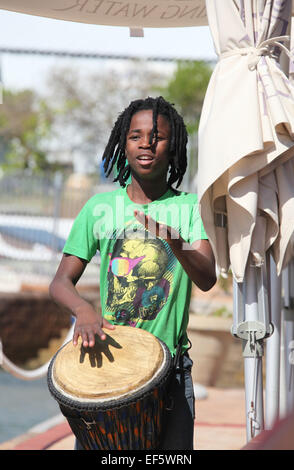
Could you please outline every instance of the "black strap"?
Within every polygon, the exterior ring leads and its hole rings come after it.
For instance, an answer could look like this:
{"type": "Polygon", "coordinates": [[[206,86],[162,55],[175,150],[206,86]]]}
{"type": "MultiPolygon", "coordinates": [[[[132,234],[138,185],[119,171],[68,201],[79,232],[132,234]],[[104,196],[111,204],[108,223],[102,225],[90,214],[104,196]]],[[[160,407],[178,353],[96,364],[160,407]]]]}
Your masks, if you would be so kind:
{"type": "Polygon", "coordinates": [[[182,345],[184,340],[184,336],[182,336],[179,341],[176,349],[176,353],[173,359],[173,368],[176,369],[179,365],[179,360],[181,355],[182,345]]]}
{"type": "MultiPolygon", "coordinates": [[[[173,359],[173,366],[174,370],[175,370],[181,366],[179,366],[180,362],[180,359],[182,350],[182,346],[184,341],[184,337],[183,335],[180,339],[176,349],[176,353],[173,359]]],[[[190,348],[191,350],[192,344],[191,342],[188,338],[189,347],[185,350],[188,351],[190,348]]]]}
{"type": "MultiPolygon", "coordinates": [[[[179,368],[180,370],[180,359],[182,355],[181,353],[182,351],[182,347],[184,340],[184,334],[180,339],[176,348],[176,352],[174,357],[173,360],[173,364],[171,374],[168,382],[167,389],[167,397],[165,409],[168,411],[172,410],[174,407],[174,400],[172,394],[171,396],[171,391],[172,387],[176,380],[176,373],[179,368]]],[[[192,345],[189,339],[188,340],[190,346],[187,350],[191,348],[192,345]]]]}

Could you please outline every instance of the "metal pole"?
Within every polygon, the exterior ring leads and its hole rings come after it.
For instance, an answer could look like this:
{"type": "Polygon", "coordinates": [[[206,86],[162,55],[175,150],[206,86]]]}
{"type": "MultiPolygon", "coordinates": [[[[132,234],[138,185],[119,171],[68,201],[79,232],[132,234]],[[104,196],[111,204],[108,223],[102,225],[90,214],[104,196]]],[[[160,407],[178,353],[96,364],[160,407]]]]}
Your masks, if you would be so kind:
{"type": "Polygon", "coordinates": [[[280,356],[281,334],[281,277],[277,275],[276,265],[271,255],[269,261],[270,285],[270,300],[271,322],[274,328],[273,334],[266,340],[266,377],[265,410],[265,425],[266,429],[272,429],[275,421],[279,418],[280,412],[280,356]]]}
{"type": "Polygon", "coordinates": [[[286,361],[288,367],[287,370],[286,382],[287,384],[287,414],[291,413],[294,409],[294,339],[293,341],[294,335],[294,324],[293,320],[290,322],[286,322],[290,325],[286,329],[286,345],[287,347],[285,351],[286,361]]]}
{"type": "Polygon", "coordinates": [[[245,277],[243,283],[236,283],[234,279],[234,319],[232,327],[232,334],[242,340],[242,345],[244,362],[245,396],[247,439],[248,441],[258,435],[264,428],[263,384],[262,358],[263,356],[263,340],[272,334],[272,325],[270,321],[268,294],[267,264],[265,260],[263,265],[259,266],[251,265],[249,260],[246,268],[245,277]]]}
{"type": "Polygon", "coordinates": [[[284,299],[283,318],[283,360],[284,382],[281,384],[284,401],[284,407],[283,414],[286,415],[293,411],[294,407],[294,261],[292,260],[284,271],[283,274],[283,295],[284,299]]]}
{"type": "Polygon", "coordinates": [[[283,302],[281,320],[281,341],[280,374],[280,418],[286,417],[287,413],[287,377],[286,367],[285,334],[285,323],[286,311],[289,307],[290,298],[289,295],[289,271],[287,266],[282,273],[282,288],[283,302]]]}
{"type": "Polygon", "coordinates": [[[243,331],[248,333],[248,339],[243,342],[244,368],[245,390],[246,412],[246,418],[247,440],[249,441],[261,432],[264,428],[263,390],[262,375],[262,352],[257,341],[255,330],[249,326],[258,322],[259,318],[258,311],[258,304],[257,285],[256,268],[248,264],[247,269],[245,283],[245,328],[243,331]],[[252,322],[251,325],[247,322],[252,322]]]}
{"type": "Polygon", "coordinates": [[[286,367],[285,344],[285,331],[284,327],[285,323],[284,318],[284,309],[282,309],[281,318],[281,340],[280,363],[280,389],[279,412],[280,420],[287,416],[287,395],[286,374],[286,367]]]}
{"type": "Polygon", "coordinates": [[[294,407],[294,263],[293,258],[289,265],[289,270],[290,274],[289,279],[289,285],[290,305],[288,321],[289,321],[289,328],[287,328],[288,336],[288,341],[287,346],[288,348],[286,352],[288,360],[289,369],[288,382],[288,407],[289,413],[294,411],[294,407]]]}
{"type": "Polygon", "coordinates": [[[61,173],[60,172],[56,172],[54,176],[54,207],[53,212],[52,233],[51,243],[52,257],[53,260],[56,256],[57,252],[57,243],[58,229],[60,214],[61,198],[63,178],[61,173]]]}

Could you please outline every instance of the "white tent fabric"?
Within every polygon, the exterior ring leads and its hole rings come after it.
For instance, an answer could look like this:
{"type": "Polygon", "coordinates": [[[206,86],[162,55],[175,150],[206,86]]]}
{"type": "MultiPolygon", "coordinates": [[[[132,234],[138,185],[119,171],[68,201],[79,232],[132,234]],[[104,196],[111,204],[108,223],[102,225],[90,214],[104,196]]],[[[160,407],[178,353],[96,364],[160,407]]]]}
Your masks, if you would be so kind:
{"type": "Polygon", "coordinates": [[[291,15],[292,0],[236,0],[232,1],[206,0],[206,7],[209,23],[219,61],[215,68],[208,87],[202,111],[199,129],[199,163],[198,186],[201,214],[208,236],[212,244],[220,271],[226,273],[230,266],[237,282],[243,282],[248,257],[256,265],[262,265],[267,250],[271,248],[279,274],[291,256],[291,237],[294,231],[294,88],[280,66],[278,60],[282,48],[290,57],[290,53],[284,46],[289,46],[285,37],[291,15]]]}
{"type": "MultiPolygon", "coordinates": [[[[294,6],[294,1],[292,0],[293,5],[292,6],[292,14],[291,25],[290,32],[291,30],[290,45],[290,52],[291,50],[294,55],[294,10],[293,12],[294,6]]],[[[290,61],[289,68],[289,78],[294,87],[294,61],[290,61]]]]}
{"type": "Polygon", "coordinates": [[[94,24],[118,26],[162,28],[171,27],[177,27],[198,26],[207,25],[207,21],[205,5],[205,0],[141,0],[131,1],[123,0],[117,1],[99,0],[0,0],[0,8],[12,11],[57,19],[94,24]]]}
{"type": "MultiPolygon", "coordinates": [[[[56,19],[102,25],[121,26],[135,26],[155,28],[198,26],[203,26],[208,24],[205,0],[122,0],[118,1],[104,0],[52,0],[49,2],[46,0],[0,0],[0,9],[56,19]]],[[[232,0],[222,0],[219,2],[221,5],[232,0]]],[[[241,3],[251,3],[250,0],[241,3]]],[[[292,15],[294,12],[294,3],[292,9],[292,15]]]]}

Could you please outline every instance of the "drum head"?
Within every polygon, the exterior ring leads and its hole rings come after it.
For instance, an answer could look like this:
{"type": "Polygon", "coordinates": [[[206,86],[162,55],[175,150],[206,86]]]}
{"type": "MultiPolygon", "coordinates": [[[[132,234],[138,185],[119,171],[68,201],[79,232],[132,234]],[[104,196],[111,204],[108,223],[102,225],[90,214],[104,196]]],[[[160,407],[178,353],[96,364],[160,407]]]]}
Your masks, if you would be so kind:
{"type": "Polygon", "coordinates": [[[103,342],[97,335],[95,346],[91,348],[83,348],[81,337],[77,346],[73,346],[72,340],[68,343],[58,352],[53,361],[52,374],[54,385],[66,395],[85,401],[115,399],[132,393],[144,386],[154,377],[163,365],[165,356],[164,349],[160,341],[150,333],[142,329],[116,325],[115,331],[105,330],[106,338],[103,342]]]}

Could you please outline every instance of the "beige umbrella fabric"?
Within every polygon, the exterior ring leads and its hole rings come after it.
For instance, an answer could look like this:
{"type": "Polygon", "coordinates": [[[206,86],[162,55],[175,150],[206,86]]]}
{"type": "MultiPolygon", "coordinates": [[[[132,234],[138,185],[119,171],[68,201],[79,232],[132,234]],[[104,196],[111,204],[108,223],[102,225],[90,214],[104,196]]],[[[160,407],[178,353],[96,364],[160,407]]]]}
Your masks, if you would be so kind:
{"type": "Polygon", "coordinates": [[[292,2],[275,0],[206,0],[206,7],[209,23],[219,61],[215,68],[208,87],[203,107],[199,129],[199,160],[198,187],[201,215],[221,272],[227,272],[230,266],[237,282],[243,282],[248,256],[255,265],[262,265],[267,250],[271,248],[279,274],[292,255],[290,242],[294,227],[294,89],[278,62],[281,49],[289,55],[286,33],[291,15],[292,2]]]}
{"type": "Polygon", "coordinates": [[[205,5],[205,0],[130,0],[121,0],[117,1],[103,0],[0,0],[0,8],[12,11],[57,19],[94,24],[118,26],[162,28],[171,27],[177,27],[198,26],[207,25],[207,21],[205,5]]]}
{"type": "MultiPolygon", "coordinates": [[[[292,56],[294,53],[294,1],[292,0],[292,14],[290,32],[291,30],[290,45],[290,49],[292,56]]],[[[294,86],[294,61],[290,61],[289,68],[289,78],[292,85],[294,86]]]]}

